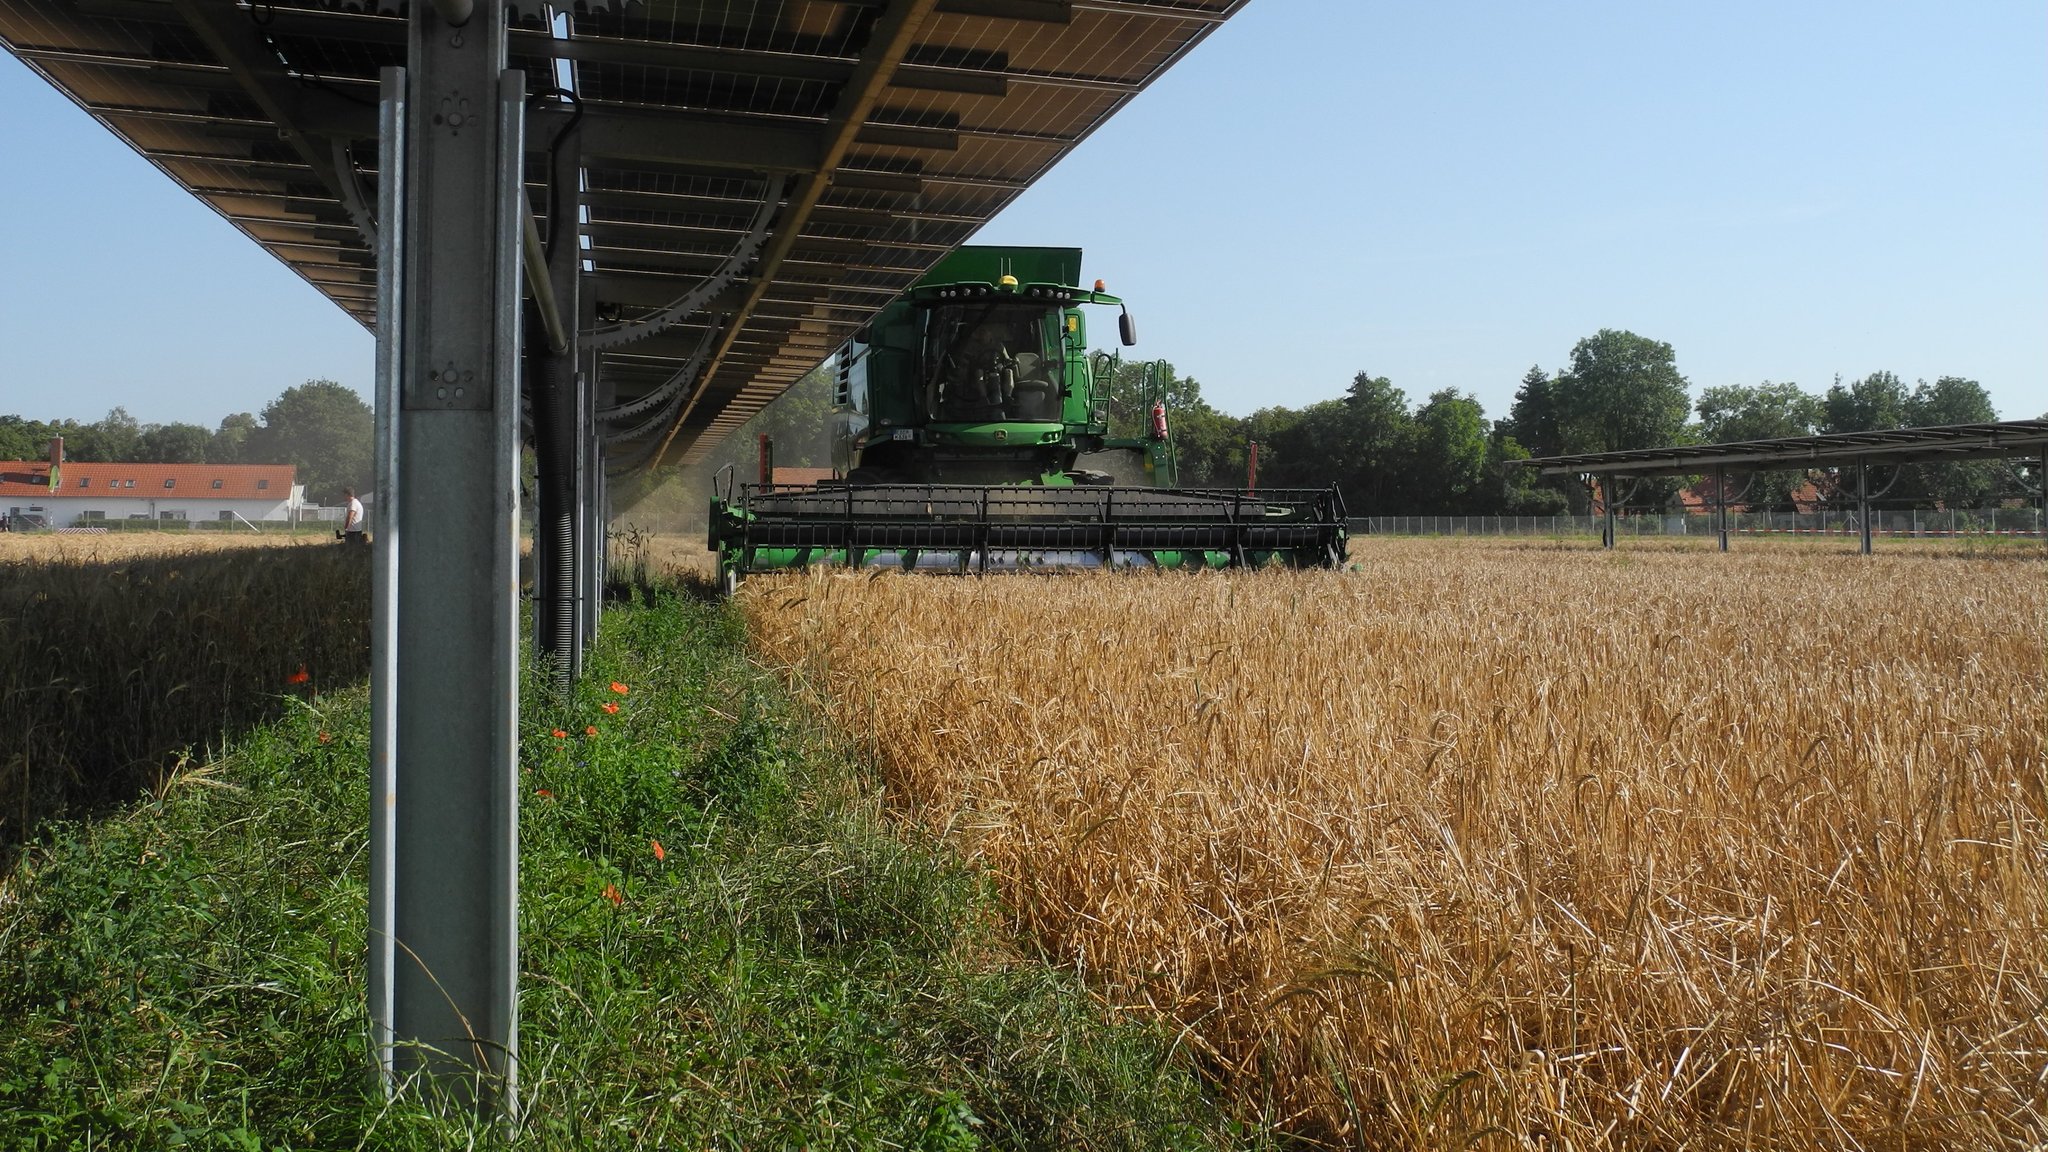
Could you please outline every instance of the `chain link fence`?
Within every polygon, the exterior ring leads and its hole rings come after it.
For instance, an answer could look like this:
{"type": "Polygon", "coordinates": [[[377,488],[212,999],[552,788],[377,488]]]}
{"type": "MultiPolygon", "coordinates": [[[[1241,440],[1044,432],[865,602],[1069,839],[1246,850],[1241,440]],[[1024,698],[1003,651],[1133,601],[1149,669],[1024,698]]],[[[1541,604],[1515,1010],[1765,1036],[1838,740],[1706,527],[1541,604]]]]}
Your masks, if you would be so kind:
{"type": "MultiPolygon", "coordinates": [[[[1354,517],[1347,522],[1353,535],[1552,537],[1602,537],[1603,516],[1421,516],[1354,517]]],[[[2043,537],[2043,517],[2039,507],[2018,508],[1872,510],[1871,525],[1873,536],[1908,538],[2001,537],[2043,537]]],[[[1824,537],[1859,538],[1862,527],[1856,510],[1850,509],[1813,512],[1729,512],[1728,525],[1731,536],[1824,537]]],[[[1713,513],[1618,512],[1615,525],[1619,537],[1713,537],[1718,527],[1713,513]]]]}

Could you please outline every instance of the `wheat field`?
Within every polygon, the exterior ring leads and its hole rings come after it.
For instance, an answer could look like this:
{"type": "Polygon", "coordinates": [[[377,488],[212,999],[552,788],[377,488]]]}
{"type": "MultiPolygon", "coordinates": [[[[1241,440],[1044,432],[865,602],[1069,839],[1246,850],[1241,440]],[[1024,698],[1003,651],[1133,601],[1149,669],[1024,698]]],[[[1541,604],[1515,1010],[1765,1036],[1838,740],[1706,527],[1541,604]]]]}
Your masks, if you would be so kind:
{"type": "Polygon", "coordinates": [[[116,562],[141,557],[208,554],[249,548],[335,546],[331,533],[311,532],[295,535],[280,529],[261,534],[216,532],[112,532],[101,534],[42,532],[0,533],[0,564],[50,562],[116,562]]]}
{"type": "Polygon", "coordinates": [[[1362,1148],[2024,1148],[2048,1139],[2048,761],[2048,565],[2035,559],[1919,555],[1603,553],[1410,539],[1354,547],[1359,571],[936,578],[815,573],[749,582],[741,598],[759,645],[873,755],[899,812],[949,837],[994,873],[1023,929],[1119,1010],[1157,1013],[1243,1108],[1318,1144],[1362,1148]]]}
{"type": "Polygon", "coordinates": [[[149,533],[92,535],[0,533],[0,860],[50,817],[80,817],[130,800],[187,758],[203,761],[246,728],[327,691],[352,684],[368,672],[370,553],[316,535],[212,536],[149,533]]]}

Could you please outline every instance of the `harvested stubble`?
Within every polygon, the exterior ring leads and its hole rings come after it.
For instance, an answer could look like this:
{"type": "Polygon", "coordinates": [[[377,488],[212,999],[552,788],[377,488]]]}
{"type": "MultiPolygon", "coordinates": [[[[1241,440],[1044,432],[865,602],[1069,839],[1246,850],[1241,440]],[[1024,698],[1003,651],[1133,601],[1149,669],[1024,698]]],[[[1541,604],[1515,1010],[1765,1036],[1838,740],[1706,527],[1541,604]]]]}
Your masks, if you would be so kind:
{"type": "Polygon", "coordinates": [[[943,579],[815,574],[753,583],[744,598],[760,644],[809,683],[848,731],[870,742],[897,803],[987,861],[1022,922],[1058,960],[1084,968],[1115,1003],[1160,1011],[1246,1106],[1313,1140],[1364,1148],[1898,1148],[2025,1147],[2043,1139],[2048,1042],[2048,775],[2043,749],[2048,582],[2039,563],[1928,557],[1603,555],[1423,541],[1374,545],[1361,572],[943,579]]]}

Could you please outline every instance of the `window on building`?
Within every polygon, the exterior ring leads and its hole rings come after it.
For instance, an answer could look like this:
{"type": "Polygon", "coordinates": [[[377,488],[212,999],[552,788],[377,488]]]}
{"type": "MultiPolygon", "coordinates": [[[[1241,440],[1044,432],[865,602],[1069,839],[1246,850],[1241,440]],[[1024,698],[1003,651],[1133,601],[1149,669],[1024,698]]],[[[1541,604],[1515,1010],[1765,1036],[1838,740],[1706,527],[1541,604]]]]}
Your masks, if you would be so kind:
{"type": "Polygon", "coordinates": [[[213,490],[220,490],[224,487],[224,482],[221,478],[216,478],[211,481],[210,488],[213,490]]]}
{"type": "Polygon", "coordinates": [[[105,511],[101,510],[85,510],[78,513],[77,519],[81,521],[102,521],[106,519],[105,511]]]}
{"type": "Polygon", "coordinates": [[[167,478],[164,482],[163,487],[166,489],[171,489],[175,487],[175,478],[167,478]]]}
{"type": "Polygon", "coordinates": [[[89,478],[85,477],[80,477],[76,486],[82,489],[89,487],[89,478]]]}
{"type": "Polygon", "coordinates": [[[224,522],[228,522],[232,521],[234,514],[231,510],[224,509],[219,511],[218,516],[218,520],[224,522]]]}
{"type": "Polygon", "coordinates": [[[135,480],[131,478],[122,482],[122,486],[128,488],[133,488],[135,485],[135,480]]]}
{"type": "Polygon", "coordinates": [[[259,490],[267,490],[269,486],[269,482],[268,479],[258,479],[256,485],[259,490]]]}

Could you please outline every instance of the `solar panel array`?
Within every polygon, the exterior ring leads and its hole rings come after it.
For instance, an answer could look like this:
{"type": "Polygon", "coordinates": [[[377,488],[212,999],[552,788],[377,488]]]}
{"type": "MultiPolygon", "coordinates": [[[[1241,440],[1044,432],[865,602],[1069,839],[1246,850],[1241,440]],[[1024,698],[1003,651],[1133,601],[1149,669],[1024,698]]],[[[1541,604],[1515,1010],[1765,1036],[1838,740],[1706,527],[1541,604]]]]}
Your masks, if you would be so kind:
{"type": "Polygon", "coordinates": [[[1622,450],[1534,458],[1520,462],[1547,475],[1612,473],[1626,476],[1693,475],[1718,467],[1757,468],[1763,469],[1838,466],[1860,462],[1898,464],[2041,456],[2048,451],[2048,419],[1904,428],[1787,437],[1740,442],[1622,450]]]}
{"type": "MultiPolygon", "coordinates": [[[[820,361],[870,315],[981,225],[1247,0],[637,0],[616,11],[522,8],[510,39],[511,64],[527,72],[529,92],[569,84],[581,109],[586,277],[601,323],[633,320],[669,304],[728,260],[774,193],[767,243],[739,279],[681,324],[603,356],[599,373],[624,402],[658,387],[696,352],[707,367],[696,388],[657,432],[670,460],[696,458],[820,361]]],[[[378,69],[405,63],[407,23],[400,16],[326,0],[0,0],[0,42],[135,149],[368,327],[375,312],[374,256],[364,233],[377,182],[375,124],[378,69]]],[[[546,230],[546,145],[566,114],[544,109],[530,118],[528,195],[546,230]]]]}

